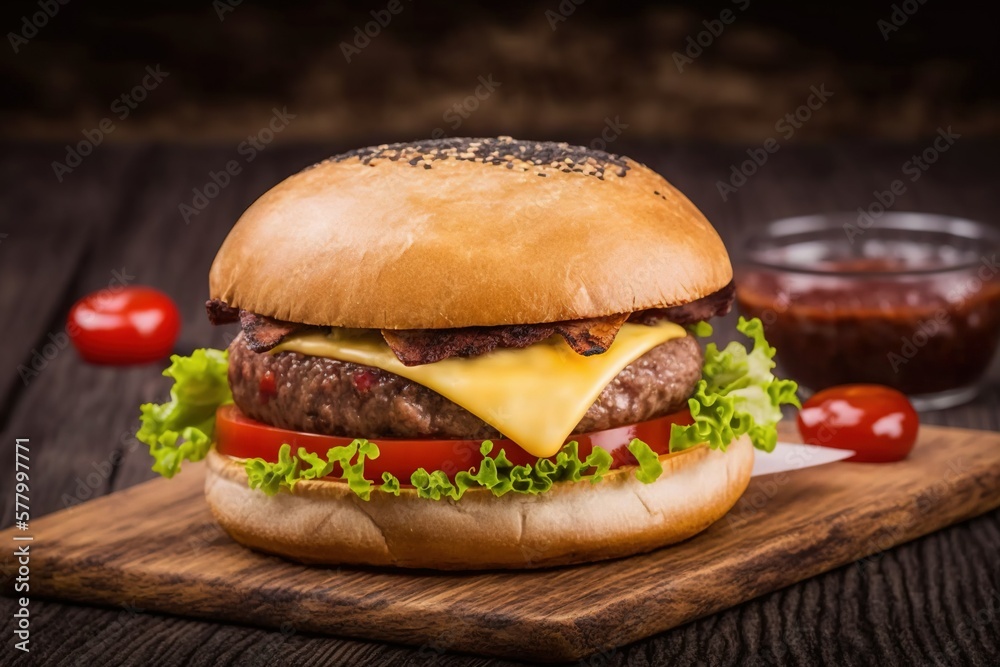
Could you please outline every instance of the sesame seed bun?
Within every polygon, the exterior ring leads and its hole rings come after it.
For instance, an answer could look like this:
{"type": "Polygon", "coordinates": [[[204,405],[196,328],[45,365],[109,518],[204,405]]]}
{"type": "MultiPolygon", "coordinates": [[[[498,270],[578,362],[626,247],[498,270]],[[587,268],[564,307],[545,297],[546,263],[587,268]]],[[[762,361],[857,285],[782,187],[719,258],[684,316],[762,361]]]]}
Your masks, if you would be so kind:
{"type": "Polygon", "coordinates": [[[368,502],[360,499],[341,481],[301,481],[292,492],[281,492],[273,497],[249,488],[242,461],[210,451],[205,493],[216,519],[232,538],[248,547],[308,563],[377,565],[448,570],[545,567],[614,558],[648,551],[692,537],[728,513],[748,486],[755,452],[747,436],[742,436],[723,452],[703,446],[659,457],[665,471],[657,481],[647,485],[634,478],[635,467],[617,468],[595,485],[587,481],[558,483],[539,496],[510,493],[497,498],[485,489],[470,489],[460,501],[421,499],[412,488],[404,488],[398,497],[374,490],[368,502]]]}
{"type": "Polygon", "coordinates": [[[527,324],[580,319],[685,304],[722,289],[732,279],[731,263],[719,236],[694,205],[658,174],[631,159],[562,143],[518,141],[505,137],[485,139],[450,139],[378,146],[339,155],[286,179],[259,198],[240,218],[220,250],[210,271],[210,294],[234,307],[283,320],[317,325],[399,329],[527,324]]]}

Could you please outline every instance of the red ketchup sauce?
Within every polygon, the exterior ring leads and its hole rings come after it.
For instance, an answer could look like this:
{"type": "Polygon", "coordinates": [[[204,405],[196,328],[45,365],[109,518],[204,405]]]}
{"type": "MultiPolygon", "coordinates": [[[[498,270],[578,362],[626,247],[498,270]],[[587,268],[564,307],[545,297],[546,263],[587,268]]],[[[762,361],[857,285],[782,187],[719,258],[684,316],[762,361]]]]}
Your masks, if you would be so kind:
{"type": "Polygon", "coordinates": [[[776,359],[784,371],[812,391],[847,383],[870,383],[886,385],[910,395],[925,395],[974,385],[986,371],[1000,336],[1000,276],[976,268],[954,271],[921,272],[888,258],[817,263],[815,272],[786,272],[781,269],[755,266],[744,269],[737,282],[737,304],[746,315],[762,319],[768,340],[777,350],[776,359]]]}

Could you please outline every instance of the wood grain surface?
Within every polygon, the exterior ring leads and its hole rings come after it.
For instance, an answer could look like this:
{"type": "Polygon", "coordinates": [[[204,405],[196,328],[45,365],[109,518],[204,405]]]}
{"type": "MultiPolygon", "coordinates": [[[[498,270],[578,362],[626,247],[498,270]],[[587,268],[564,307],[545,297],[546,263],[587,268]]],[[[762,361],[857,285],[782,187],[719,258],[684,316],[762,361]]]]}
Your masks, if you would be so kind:
{"type": "MultiPolygon", "coordinates": [[[[979,431],[924,427],[912,456],[900,463],[877,465],[841,463],[754,479],[738,506],[708,531],[684,543],[644,555],[595,564],[538,571],[458,574],[381,569],[309,567],[250,551],[229,540],[214,523],[203,496],[204,468],[198,464],[173,480],[155,480],[33,522],[32,584],[35,595],[108,605],[127,598],[137,607],[154,611],[423,646],[444,640],[454,650],[542,661],[577,660],[621,646],[854,561],[864,574],[866,560],[893,546],[1000,506],[1000,434],[979,431]]],[[[10,528],[0,534],[0,544],[28,534],[10,528]]]]}
{"type": "MultiPolygon", "coordinates": [[[[62,351],[26,383],[16,370],[64,326],[65,313],[76,298],[107,285],[114,271],[126,268],[133,281],[166,289],[178,303],[185,321],[177,351],[224,344],[230,331],[210,328],[203,315],[208,266],[228,228],[247,205],[284,176],[320,158],[352,146],[306,145],[269,147],[187,225],[177,209],[230,159],[240,159],[235,146],[177,147],[159,145],[103,146],[59,183],[50,164],[65,157],[64,144],[4,144],[0,162],[0,310],[0,461],[13,461],[14,438],[32,438],[32,518],[154,478],[147,455],[134,439],[139,402],[164,399],[167,385],[159,365],[120,370],[87,366],[71,351],[62,351]]],[[[849,565],[586,661],[590,664],[831,665],[1000,665],[1000,511],[995,511],[869,558],[863,569],[849,565]]],[[[453,653],[445,639],[418,651],[398,644],[323,637],[289,625],[284,631],[159,615],[123,597],[104,607],[32,599],[32,655],[13,655],[7,638],[0,645],[0,665],[286,665],[367,664],[508,665],[518,663],[453,653]]],[[[745,231],[776,217],[867,206],[900,174],[901,164],[927,146],[920,144],[785,145],[736,194],[723,201],[715,187],[746,154],[748,146],[700,144],[629,144],[625,135],[613,147],[663,173],[701,208],[735,252],[745,231]]],[[[1000,219],[998,143],[961,139],[898,198],[893,208],[960,215],[995,223],[1000,219]]],[[[965,406],[921,415],[925,423],[1000,431],[1000,366],[995,359],[980,397],[965,406]]],[[[13,523],[13,480],[6,464],[0,465],[0,527],[13,523]]],[[[14,603],[0,596],[0,637],[12,638],[14,603]]],[[[732,336],[733,316],[716,326],[720,341],[732,336]]],[[[0,567],[10,569],[10,551],[3,545],[0,567]]],[[[80,524],[74,530],[86,533],[94,527],[80,524]]]]}

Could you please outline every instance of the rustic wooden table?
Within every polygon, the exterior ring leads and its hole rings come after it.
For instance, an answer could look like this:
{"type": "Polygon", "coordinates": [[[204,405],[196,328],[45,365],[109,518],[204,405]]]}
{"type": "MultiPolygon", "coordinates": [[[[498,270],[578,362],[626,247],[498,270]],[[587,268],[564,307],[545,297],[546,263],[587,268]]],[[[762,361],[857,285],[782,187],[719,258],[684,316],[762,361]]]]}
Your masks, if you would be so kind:
{"type": "MultiPolygon", "coordinates": [[[[58,182],[50,163],[66,158],[62,145],[5,145],[0,158],[0,365],[0,460],[0,528],[13,523],[13,462],[15,438],[31,438],[31,518],[153,478],[148,457],[134,439],[139,403],[164,397],[167,387],[159,365],[122,370],[88,366],[62,346],[66,312],[77,297],[115,281],[155,285],[174,296],[185,320],[178,351],[224,344],[225,331],[211,328],[204,315],[208,266],[232,222],[254,198],[286,175],[340,148],[316,145],[266,148],[249,164],[234,146],[186,147],[156,145],[102,146],[58,182]],[[185,222],[180,210],[231,160],[237,160],[243,170],[185,222]]],[[[873,557],[863,569],[851,565],[617,651],[593,657],[589,664],[835,664],[839,665],[1000,664],[1000,510],[873,557]]],[[[780,216],[867,206],[897,178],[908,188],[892,208],[946,213],[999,222],[997,144],[961,139],[914,183],[902,171],[904,162],[930,145],[784,146],[726,202],[719,195],[715,181],[729,178],[730,165],[746,160],[746,147],[614,145],[660,171],[698,204],[732,247],[746,228],[780,216]]],[[[133,665],[514,664],[447,652],[445,646],[413,648],[159,616],[122,601],[118,609],[31,600],[31,655],[13,651],[13,601],[0,597],[0,664],[133,665]]],[[[1000,431],[1000,373],[995,363],[983,393],[970,405],[924,415],[925,422],[1000,431]]],[[[4,545],[3,567],[8,572],[13,559],[4,545]]]]}

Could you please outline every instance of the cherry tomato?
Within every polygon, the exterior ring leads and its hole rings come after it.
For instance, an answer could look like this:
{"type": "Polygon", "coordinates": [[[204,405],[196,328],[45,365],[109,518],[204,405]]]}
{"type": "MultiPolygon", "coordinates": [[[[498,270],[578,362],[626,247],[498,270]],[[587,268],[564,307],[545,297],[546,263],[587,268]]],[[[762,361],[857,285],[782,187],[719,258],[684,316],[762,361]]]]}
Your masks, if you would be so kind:
{"type": "Polygon", "coordinates": [[[797,419],[799,431],[805,443],[836,448],[854,450],[858,454],[846,460],[858,462],[890,462],[904,459],[914,447],[919,426],[918,415],[904,394],[892,388],[871,384],[853,384],[834,387],[820,391],[807,400],[800,411],[797,419]]]}
{"type": "MultiPolygon", "coordinates": [[[[443,470],[450,476],[459,471],[477,467],[482,457],[480,450],[483,440],[373,438],[380,451],[379,458],[365,462],[365,478],[381,483],[383,472],[389,472],[405,483],[415,470],[422,467],[428,471],[443,470]]],[[[261,458],[272,462],[277,461],[279,448],[285,443],[291,445],[293,453],[300,447],[323,456],[332,447],[350,444],[354,438],[322,435],[282,429],[247,418],[233,403],[219,408],[216,415],[215,436],[219,453],[238,458],[261,458]]],[[[584,434],[573,435],[569,438],[578,442],[580,459],[587,457],[595,446],[600,446],[612,454],[613,468],[637,463],[627,446],[633,438],[640,438],[660,455],[668,453],[670,428],[673,423],[690,424],[693,420],[686,410],[668,416],[632,425],[584,434]]],[[[538,457],[531,455],[510,440],[496,439],[490,456],[496,456],[502,449],[513,464],[522,465],[536,462],[538,457]]]]}
{"type": "Polygon", "coordinates": [[[83,359],[94,364],[125,365],[148,363],[162,359],[171,353],[180,329],[180,315],[174,302],[165,293],[149,287],[132,286],[115,289],[110,288],[89,294],[73,305],[68,316],[67,333],[83,359]]]}

